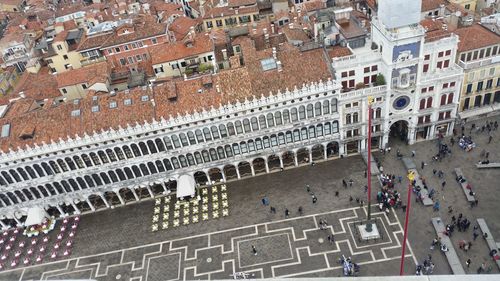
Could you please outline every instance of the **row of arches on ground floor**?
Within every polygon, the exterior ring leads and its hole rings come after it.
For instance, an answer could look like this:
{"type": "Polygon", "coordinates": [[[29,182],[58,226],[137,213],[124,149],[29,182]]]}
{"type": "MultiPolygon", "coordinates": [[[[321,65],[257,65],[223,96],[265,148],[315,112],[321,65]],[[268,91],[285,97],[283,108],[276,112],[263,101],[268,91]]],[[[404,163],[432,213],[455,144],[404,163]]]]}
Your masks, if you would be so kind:
{"type": "MultiPolygon", "coordinates": [[[[193,158],[193,154],[181,155],[167,159],[135,165],[83,176],[37,186],[16,190],[12,192],[0,193],[0,207],[9,206],[25,202],[54,196],[64,194],[71,194],[71,193],[112,184],[140,178],[173,170],[190,167],[200,164],[209,163],[228,157],[223,149],[219,154],[215,149],[212,154],[208,150],[205,156],[202,152],[199,156],[195,153],[193,158]]],[[[325,145],[321,144],[314,145],[311,149],[307,148],[298,149],[297,152],[292,151],[288,151],[280,155],[267,157],[271,159],[275,158],[270,165],[272,169],[276,164],[282,167],[301,164],[304,161],[318,160],[324,158],[339,156],[339,146],[337,142],[331,142],[325,145]]],[[[240,174],[247,175],[252,170],[245,169],[243,164],[240,174]]],[[[237,173],[231,176],[236,177],[237,173]]]]}
{"type": "MultiPolygon", "coordinates": [[[[331,142],[325,146],[320,144],[316,145],[311,148],[301,148],[295,151],[287,151],[278,155],[272,155],[264,157],[258,157],[249,161],[244,161],[234,164],[227,164],[223,166],[210,168],[203,171],[197,171],[193,173],[196,184],[200,186],[212,184],[217,182],[234,180],[289,168],[339,156],[339,146],[337,142],[331,142]]],[[[118,190],[108,191],[101,193],[94,193],[89,195],[85,198],[77,199],[70,202],[66,202],[53,206],[46,207],[47,212],[51,215],[56,217],[108,208],[142,200],[156,197],[167,193],[176,191],[177,184],[175,180],[171,181],[131,187],[124,187],[118,190]]],[[[11,225],[22,224],[25,219],[25,214],[17,213],[11,218],[0,219],[2,225],[11,225]]],[[[2,193],[1,201],[6,202],[6,195],[2,193]]],[[[7,196],[10,197],[15,196],[9,192],[7,196]]],[[[20,194],[17,191],[13,194],[20,194]]]]}

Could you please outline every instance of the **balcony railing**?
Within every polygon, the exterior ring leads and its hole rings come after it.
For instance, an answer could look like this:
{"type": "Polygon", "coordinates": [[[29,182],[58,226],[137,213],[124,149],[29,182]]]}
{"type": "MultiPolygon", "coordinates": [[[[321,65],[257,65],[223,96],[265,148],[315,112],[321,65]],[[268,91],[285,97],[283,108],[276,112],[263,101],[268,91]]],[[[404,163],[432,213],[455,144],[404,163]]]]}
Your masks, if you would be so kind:
{"type": "Polygon", "coordinates": [[[85,66],[96,63],[106,61],[106,57],[102,56],[101,57],[97,57],[87,58],[81,61],[81,65],[84,66],[85,66]]]}
{"type": "Polygon", "coordinates": [[[477,61],[468,62],[464,62],[460,60],[458,63],[459,66],[466,70],[471,69],[477,68],[490,65],[495,63],[500,62],[500,55],[497,55],[497,56],[484,59],[477,61]]]}

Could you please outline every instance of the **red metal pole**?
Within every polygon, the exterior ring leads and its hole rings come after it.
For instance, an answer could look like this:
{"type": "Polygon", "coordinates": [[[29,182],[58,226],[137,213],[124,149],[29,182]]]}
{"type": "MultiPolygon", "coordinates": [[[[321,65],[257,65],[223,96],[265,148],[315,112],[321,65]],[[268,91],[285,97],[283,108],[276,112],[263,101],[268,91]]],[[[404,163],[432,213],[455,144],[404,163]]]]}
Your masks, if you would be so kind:
{"type": "Polygon", "coordinates": [[[408,225],[411,202],[412,185],[413,184],[409,183],[408,188],[408,194],[405,221],[404,231],[404,235],[402,247],[402,252],[400,264],[400,276],[404,275],[404,262],[406,246],[407,237],[408,225]]]}
{"type": "Polygon", "coordinates": [[[371,167],[371,137],[372,131],[371,133],[372,128],[371,124],[372,118],[372,108],[370,103],[369,101],[368,108],[368,139],[367,148],[368,152],[367,159],[368,164],[367,167],[367,186],[368,188],[367,193],[368,222],[369,224],[371,219],[371,167]]]}

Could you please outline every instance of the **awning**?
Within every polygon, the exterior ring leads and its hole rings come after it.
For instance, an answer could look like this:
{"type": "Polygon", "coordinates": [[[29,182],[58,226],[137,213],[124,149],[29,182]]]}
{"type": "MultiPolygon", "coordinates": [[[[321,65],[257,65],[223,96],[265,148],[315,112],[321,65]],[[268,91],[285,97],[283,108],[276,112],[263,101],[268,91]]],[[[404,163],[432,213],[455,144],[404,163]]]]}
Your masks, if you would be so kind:
{"type": "Polygon", "coordinates": [[[49,218],[49,216],[43,208],[39,207],[33,207],[28,210],[28,213],[27,218],[25,222],[25,226],[39,225],[43,223],[44,218],[49,218]]]}
{"type": "Polygon", "coordinates": [[[190,175],[182,175],[178,178],[177,183],[177,198],[190,196],[194,196],[195,194],[195,187],[196,183],[194,177],[190,175]]]}

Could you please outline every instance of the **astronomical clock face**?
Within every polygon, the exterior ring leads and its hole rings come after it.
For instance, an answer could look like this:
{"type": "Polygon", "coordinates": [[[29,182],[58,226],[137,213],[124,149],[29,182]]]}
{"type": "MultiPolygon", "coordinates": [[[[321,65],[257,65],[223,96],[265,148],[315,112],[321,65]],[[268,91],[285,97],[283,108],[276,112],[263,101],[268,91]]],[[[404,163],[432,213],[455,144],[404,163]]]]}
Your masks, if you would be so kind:
{"type": "Polygon", "coordinates": [[[397,98],[396,98],[393,103],[393,108],[397,110],[402,110],[406,108],[410,103],[410,98],[407,96],[401,96],[397,98]]]}

